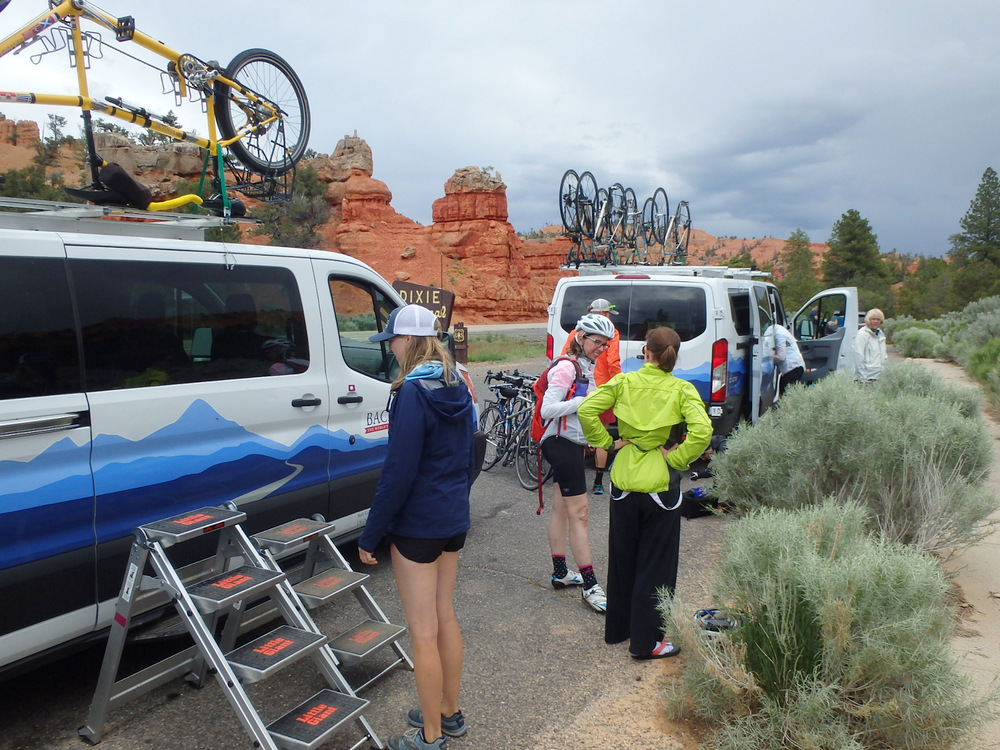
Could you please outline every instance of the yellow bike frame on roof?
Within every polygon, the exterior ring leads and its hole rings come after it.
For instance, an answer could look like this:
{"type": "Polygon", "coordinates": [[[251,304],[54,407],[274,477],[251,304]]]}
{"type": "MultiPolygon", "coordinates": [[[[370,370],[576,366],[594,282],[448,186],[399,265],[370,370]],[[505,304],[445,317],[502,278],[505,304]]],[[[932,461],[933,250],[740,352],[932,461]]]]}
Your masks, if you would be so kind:
{"type": "MultiPolygon", "coordinates": [[[[30,92],[0,91],[0,101],[56,106],[78,107],[85,112],[97,111],[120,120],[138,125],[176,140],[193,143],[209,151],[213,156],[221,157],[221,150],[250,134],[265,129],[282,116],[271,103],[256,96],[238,83],[218,73],[213,75],[211,82],[224,84],[247,99],[250,104],[267,115],[262,122],[241,128],[233,137],[220,141],[217,136],[214,97],[210,87],[202,86],[207,104],[208,138],[179,129],[157,119],[148,113],[133,111],[90,97],[86,72],[86,62],[80,20],[84,18],[112,32],[118,33],[119,20],[88,7],[85,0],[63,0],[59,4],[34,19],[17,31],[0,41],[0,57],[30,44],[40,35],[62,22],[68,23],[71,29],[79,95],[56,95],[30,92]]],[[[171,73],[177,77],[179,94],[186,97],[189,84],[185,78],[180,53],[147,35],[135,29],[129,31],[129,40],[160,57],[173,63],[171,73]]]]}

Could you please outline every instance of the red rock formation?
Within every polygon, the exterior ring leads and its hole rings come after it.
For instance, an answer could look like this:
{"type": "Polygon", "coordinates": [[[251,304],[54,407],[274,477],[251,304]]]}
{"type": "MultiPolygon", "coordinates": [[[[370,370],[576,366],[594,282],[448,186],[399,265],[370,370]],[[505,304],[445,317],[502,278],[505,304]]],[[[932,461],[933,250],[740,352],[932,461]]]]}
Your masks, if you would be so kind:
{"type": "MultiPolygon", "coordinates": [[[[398,279],[448,289],[456,293],[456,309],[452,320],[470,323],[543,320],[557,279],[577,272],[559,268],[569,253],[570,240],[561,234],[561,227],[547,227],[533,240],[520,239],[509,222],[505,187],[499,174],[474,167],[459,168],[444,184],[444,195],[432,204],[433,225],[425,227],[396,212],[391,206],[392,194],[387,185],[373,177],[373,158],[367,143],[356,135],[343,137],[331,157],[322,155],[308,162],[327,185],[325,198],[331,209],[330,221],[317,229],[322,238],[320,248],[342,252],[363,260],[390,281],[398,279]]],[[[170,144],[153,147],[137,146],[109,133],[97,136],[103,157],[122,164],[152,189],[158,198],[171,195],[176,178],[198,179],[204,153],[188,144],[170,144]]],[[[718,239],[694,229],[689,247],[690,264],[720,264],[747,248],[759,265],[775,263],[785,242],[774,238],[755,240],[718,239]]],[[[39,133],[35,122],[13,123],[0,117],[0,170],[29,165],[39,133]],[[17,147],[9,141],[16,131],[17,147]]],[[[242,241],[263,244],[268,238],[255,232],[244,232],[242,241]]],[[[813,242],[813,250],[820,256],[827,246],[813,242]]]]}

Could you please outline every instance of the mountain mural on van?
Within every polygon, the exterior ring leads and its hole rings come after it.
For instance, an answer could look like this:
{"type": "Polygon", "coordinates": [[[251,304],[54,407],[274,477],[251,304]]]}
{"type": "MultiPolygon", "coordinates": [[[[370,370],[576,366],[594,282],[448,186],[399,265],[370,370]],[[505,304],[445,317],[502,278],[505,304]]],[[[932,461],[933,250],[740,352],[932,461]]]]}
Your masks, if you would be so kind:
{"type": "Polygon", "coordinates": [[[224,417],[202,399],[194,401],[177,420],[136,441],[119,435],[98,435],[92,446],[94,477],[89,476],[87,457],[92,447],[78,445],[69,436],[57,441],[29,461],[0,460],[0,476],[4,476],[3,505],[0,517],[7,528],[47,528],[46,543],[8,547],[0,556],[0,568],[81,547],[93,542],[94,507],[92,499],[96,486],[99,540],[127,535],[135,525],[203,505],[213,505],[229,500],[256,500],[277,494],[326,493],[318,485],[382,466],[387,446],[387,432],[380,431],[380,440],[312,425],[288,446],[254,433],[224,417]]]}

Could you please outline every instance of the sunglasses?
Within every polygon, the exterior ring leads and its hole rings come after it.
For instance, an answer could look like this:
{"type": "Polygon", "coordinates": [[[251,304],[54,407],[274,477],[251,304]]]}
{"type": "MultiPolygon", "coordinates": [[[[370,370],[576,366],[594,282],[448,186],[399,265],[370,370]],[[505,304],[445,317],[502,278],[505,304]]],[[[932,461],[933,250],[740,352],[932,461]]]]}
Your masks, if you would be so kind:
{"type": "Polygon", "coordinates": [[[592,336],[584,333],[581,337],[590,341],[599,349],[604,349],[609,348],[610,342],[600,342],[592,337],[592,336]]]}

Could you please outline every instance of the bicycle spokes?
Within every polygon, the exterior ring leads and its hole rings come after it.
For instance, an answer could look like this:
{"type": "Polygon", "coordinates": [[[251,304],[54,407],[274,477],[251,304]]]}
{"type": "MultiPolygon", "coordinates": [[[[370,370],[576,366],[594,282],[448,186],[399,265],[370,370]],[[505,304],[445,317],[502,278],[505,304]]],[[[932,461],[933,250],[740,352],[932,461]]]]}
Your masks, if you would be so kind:
{"type": "Polygon", "coordinates": [[[578,268],[583,264],[599,264],[603,266],[682,264],[686,261],[691,224],[688,201],[680,201],[675,213],[671,213],[666,191],[660,187],[640,205],[634,190],[615,183],[609,188],[599,188],[595,177],[589,170],[580,174],[568,169],[563,175],[559,192],[559,206],[564,232],[572,241],[565,266],[578,268]]]}

